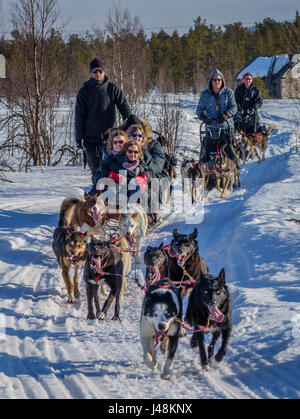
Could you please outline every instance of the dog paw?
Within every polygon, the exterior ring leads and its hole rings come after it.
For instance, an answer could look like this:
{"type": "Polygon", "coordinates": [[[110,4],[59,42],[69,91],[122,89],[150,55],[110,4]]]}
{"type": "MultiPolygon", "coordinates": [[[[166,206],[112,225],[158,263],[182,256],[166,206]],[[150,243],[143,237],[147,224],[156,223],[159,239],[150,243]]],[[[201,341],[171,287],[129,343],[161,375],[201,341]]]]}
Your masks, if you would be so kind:
{"type": "Polygon", "coordinates": [[[76,302],[75,296],[72,294],[71,293],[68,297],[68,300],[67,300],[69,304],[75,304],[76,302]]]}
{"type": "Polygon", "coordinates": [[[211,367],[209,364],[204,364],[206,365],[202,365],[202,369],[207,372],[210,371],[211,367]]]}
{"type": "Polygon", "coordinates": [[[216,355],[214,359],[215,361],[219,363],[223,358],[225,354],[222,350],[222,353],[220,350],[216,355]]]}
{"type": "Polygon", "coordinates": [[[106,314],[103,312],[101,311],[97,313],[96,316],[99,321],[104,321],[106,317],[106,314]]]}
{"type": "Polygon", "coordinates": [[[114,315],[111,320],[117,320],[121,322],[121,320],[119,316],[120,315],[114,315]]]}
{"type": "Polygon", "coordinates": [[[149,354],[144,357],[144,361],[147,367],[151,369],[152,370],[156,369],[158,365],[157,361],[155,361],[153,360],[151,355],[149,354]]]}
{"type": "Polygon", "coordinates": [[[153,370],[155,370],[157,368],[158,364],[158,362],[154,361],[156,362],[152,362],[152,365],[149,367],[153,370]]]}
{"type": "Polygon", "coordinates": [[[74,292],[76,298],[80,298],[80,294],[81,295],[79,290],[76,290],[75,293],[74,292]]]}
{"type": "Polygon", "coordinates": [[[90,320],[94,320],[96,317],[94,313],[88,313],[87,319],[90,320]]]}
{"type": "Polygon", "coordinates": [[[170,381],[171,379],[171,373],[163,373],[161,376],[162,379],[170,381]]]}

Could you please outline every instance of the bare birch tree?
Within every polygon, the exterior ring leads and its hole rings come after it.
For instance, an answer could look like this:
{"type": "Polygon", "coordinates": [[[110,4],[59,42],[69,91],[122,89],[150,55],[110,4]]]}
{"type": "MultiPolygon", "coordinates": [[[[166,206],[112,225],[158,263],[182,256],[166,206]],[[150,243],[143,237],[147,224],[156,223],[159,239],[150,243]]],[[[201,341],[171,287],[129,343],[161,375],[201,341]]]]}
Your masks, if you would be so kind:
{"type": "Polygon", "coordinates": [[[51,164],[51,157],[54,145],[55,122],[53,116],[54,109],[58,104],[63,85],[63,73],[60,69],[60,62],[62,58],[58,40],[61,29],[57,26],[60,12],[57,6],[57,0],[20,0],[11,3],[11,18],[13,27],[14,47],[11,59],[10,57],[6,97],[0,100],[6,109],[6,114],[0,121],[2,129],[6,127],[9,122],[14,121],[6,141],[6,148],[14,147],[22,156],[21,161],[26,170],[30,165],[36,166],[47,165],[51,164]],[[51,42],[55,37],[55,48],[51,48],[51,42]]]}
{"type": "Polygon", "coordinates": [[[97,38],[99,39],[99,52],[106,61],[108,74],[114,82],[118,84],[124,93],[134,113],[141,97],[147,92],[147,60],[146,53],[147,49],[146,38],[140,20],[136,16],[132,18],[129,13],[128,9],[124,9],[118,4],[114,3],[107,16],[104,31],[99,30],[95,30],[97,38]]]}

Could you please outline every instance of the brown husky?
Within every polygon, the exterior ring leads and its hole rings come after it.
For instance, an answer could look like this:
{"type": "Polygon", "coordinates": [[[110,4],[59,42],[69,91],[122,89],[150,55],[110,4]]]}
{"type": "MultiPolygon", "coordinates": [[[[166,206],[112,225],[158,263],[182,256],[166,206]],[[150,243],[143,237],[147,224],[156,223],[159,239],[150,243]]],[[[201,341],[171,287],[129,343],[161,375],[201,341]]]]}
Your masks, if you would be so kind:
{"type": "Polygon", "coordinates": [[[87,245],[87,233],[82,233],[63,227],[57,227],[54,232],[53,237],[52,248],[56,256],[59,265],[62,271],[62,275],[67,289],[69,303],[75,303],[76,301],[75,297],[79,297],[80,295],[78,284],[78,270],[79,266],[84,266],[86,257],[87,245]],[[74,268],[74,274],[73,281],[70,275],[70,269],[73,264],[74,268]]]}
{"type": "Polygon", "coordinates": [[[221,152],[222,157],[217,159],[215,165],[216,182],[216,186],[217,190],[221,192],[220,198],[226,198],[228,188],[231,192],[235,183],[240,187],[240,170],[236,166],[235,162],[228,157],[225,151],[225,146],[223,146],[221,152]],[[223,190],[221,188],[221,182],[222,186],[223,190]]]}
{"type": "Polygon", "coordinates": [[[97,196],[92,196],[84,192],[84,200],[79,199],[71,197],[64,199],[61,205],[59,217],[59,221],[58,226],[60,227],[67,226],[75,229],[80,228],[85,224],[87,225],[89,230],[95,228],[99,224],[101,224],[102,219],[106,213],[106,207],[101,193],[97,196]]]}
{"type": "Polygon", "coordinates": [[[274,124],[270,124],[268,130],[264,133],[260,133],[257,135],[252,135],[246,136],[242,133],[242,140],[240,145],[241,155],[243,163],[247,162],[250,157],[255,154],[260,162],[265,159],[265,155],[268,143],[268,138],[273,132],[276,128],[274,124]],[[246,152],[248,153],[246,158],[246,152]]]}

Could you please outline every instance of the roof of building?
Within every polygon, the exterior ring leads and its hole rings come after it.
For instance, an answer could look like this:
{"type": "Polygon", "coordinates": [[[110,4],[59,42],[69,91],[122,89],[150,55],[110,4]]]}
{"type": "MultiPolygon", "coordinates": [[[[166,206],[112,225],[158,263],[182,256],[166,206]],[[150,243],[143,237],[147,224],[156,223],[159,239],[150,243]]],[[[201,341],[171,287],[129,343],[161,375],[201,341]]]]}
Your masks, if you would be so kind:
{"type": "Polygon", "coordinates": [[[289,56],[288,54],[283,54],[281,55],[277,55],[266,57],[256,57],[239,72],[236,78],[238,80],[242,79],[243,75],[247,72],[250,72],[254,77],[258,77],[265,78],[269,76],[275,75],[280,72],[283,68],[289,64],[293,65],[300,60],[300,53],[293,56],[289,56]]]}

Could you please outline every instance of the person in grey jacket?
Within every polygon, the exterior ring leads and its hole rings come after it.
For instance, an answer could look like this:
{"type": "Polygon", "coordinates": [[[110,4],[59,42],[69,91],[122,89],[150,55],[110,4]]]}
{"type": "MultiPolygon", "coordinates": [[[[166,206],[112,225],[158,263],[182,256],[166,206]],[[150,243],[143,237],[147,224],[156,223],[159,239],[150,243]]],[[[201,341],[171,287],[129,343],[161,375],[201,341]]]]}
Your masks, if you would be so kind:
{"type": "MultiPolygon", "coordinates": [[[[220,138],[217,140],[219,145],[227,144],[226,151],[230,158],[234,159],[234,156],[231,145],[231,139],[233,134],[234,126],[233,116],[236,112],[236,103],[232,89],[226,87],[224,76],[217,68],[211,74],[209,80],[208,88],[201,93],[196,112],[199,119],[205,123],[206,129],[216,133],[216,137],[220,131],[220,138]]],[[[204,153],[203,160],[208,162],[209,156],[209,152],[215,150],[216,144],[208,139],[203,146],[204,146],[204,153]]]]}
{"type": "Polygon", "coordinates": [[[85,82],[78,92],[76,101],[75,112],[75,138],[77,146],[85,151],[88,165],[92,173],[93,180],[100,163],[106,155],[105,135],[108,129],[114,127],[116,120],[116,108],[118,109],[124,121],[131,115],[131,111],[127,101],[119,86],[109,81],[105,69],[105,63],[102,59],[95,58],[90,63],[90,70],[91,78],[85,82]]]}

